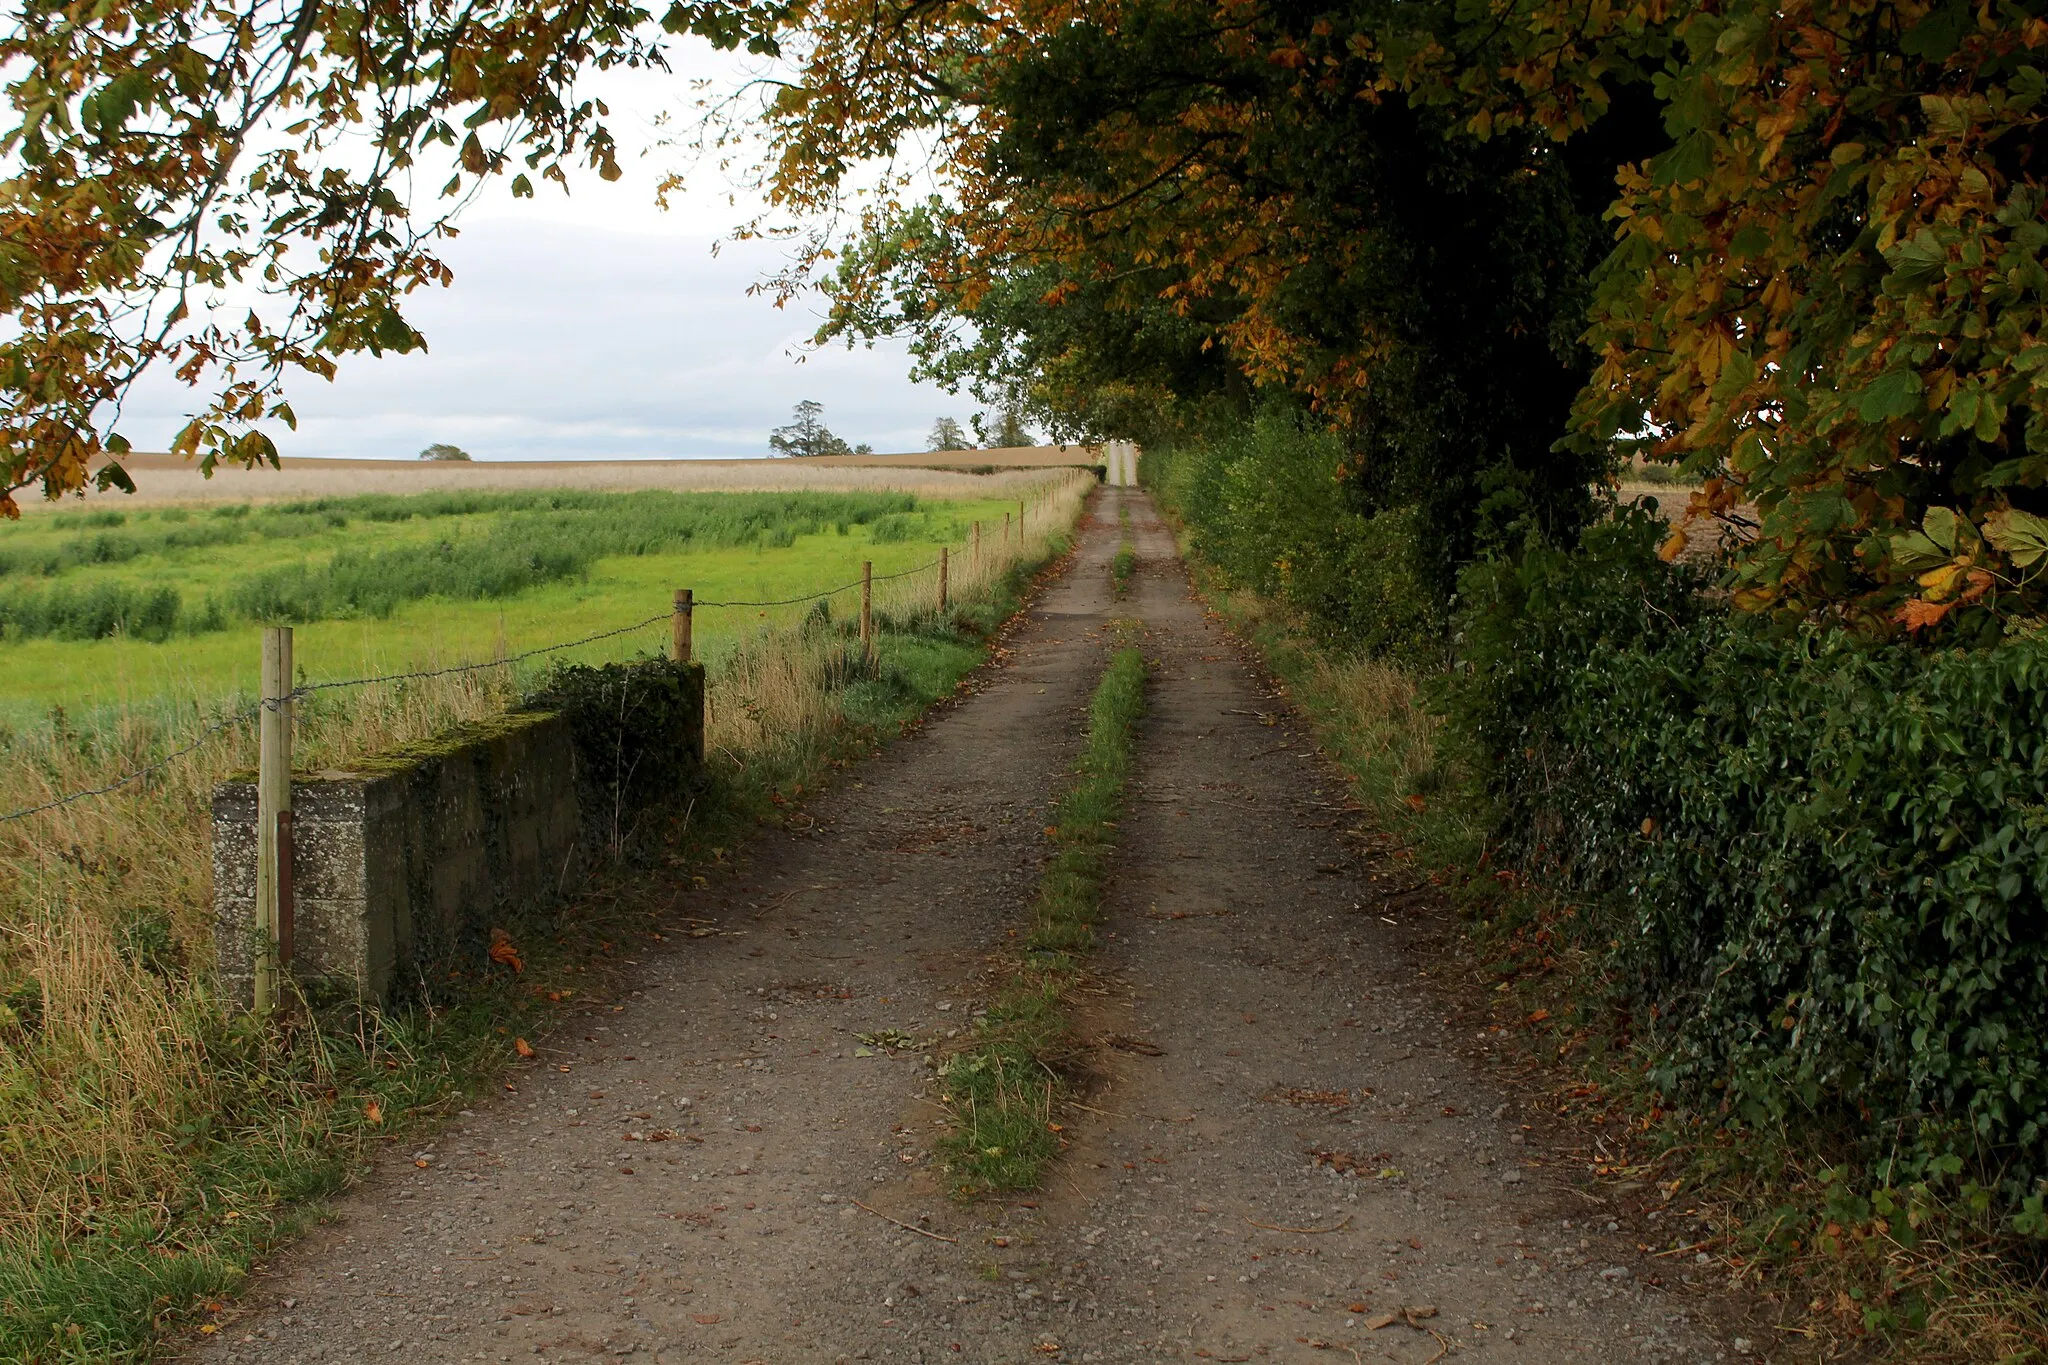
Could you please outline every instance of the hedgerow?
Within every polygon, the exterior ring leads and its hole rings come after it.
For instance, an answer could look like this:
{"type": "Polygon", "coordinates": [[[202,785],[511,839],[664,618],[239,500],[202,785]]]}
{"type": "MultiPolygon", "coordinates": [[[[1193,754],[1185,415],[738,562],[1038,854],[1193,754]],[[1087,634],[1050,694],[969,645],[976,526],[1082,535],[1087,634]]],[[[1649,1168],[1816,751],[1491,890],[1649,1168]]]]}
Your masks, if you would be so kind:
{"type": "Polygon", "coordinates": [[[1669,525],[1646,507],[1620,508],[1567,551],[1539,539],[1466,568],[1447,633],[1432,653],[1428,625],[1388,583],[1402,552],[1393,529],[1369,576],[1346,569],[1335,547],[1368,543],[1364,519],[1345,509],[1319,440],[1266,425],[1225,442],[1147,454],[1148,477],[1185,521],[1193,547],[1223,579],[1290,606],[1297,630],[1343,653],[1388,653],[1429,665],[1425,691],[1443,721],[1429,799],[1450,801],[1485,833],[1470,855],[1525,872],[1561,910],[1545,922],[1583,950],[1581,1018],[1617,1009],[1655,1092],[1690,1120],[1767,1132],[1874,1189],[1947,1184],[2041,1235],[2048,1163],[2048,888],[2048,635],[2016,635],[1984,648],[1935,650],[1731,611],[1705,572],[1657,557],[1669,525]],[[1304,472],[1290,481],[1280,468],[1290,448],[1304,472]]]}
{"type": "Polygon", "coordinates": [[[1576,553],[1537,545],[1464,574],[1457,667],[1439,696],[1487,799],[1500,851],[1560,889],[1591,894],[1581,925],[1652,1044],[1653,1080],[1664,1093],[1732,1123],[1801,1129],[1855,1146],[1882,1185],[1961,1174],[1995,1187],[2028,1230],[2043,1231],[2040,1178],[2048,1173],[2048,1060],[2040,1041],[2048,1007],[2048,639],[2024,636],[1987,649],[1926,651],[1869,644],[1836,629],[1778,629],[1726,611],[1691,574],[1656,559],[1662,521],[1637,510],[1589,532],[1576,553]]]}
{"type": "Polygon", "coordinates": [[[1397,507],[1368,515],[1355,504],[1356,492],[1343,478],[1345,447],[1339,437],[1308,428],[1296,414],[1273,411],[1216,438],[1146,455],[1147,479],[1171,505],[1185,510],[1194,550],[1232,583],[1294,607],[1305,631],[1338,648],[1421,660],[1440,659],[1446,622],[1439,596],[1428,587],[1415,550],[1421,518],[1416,507],[1397,507]]]}

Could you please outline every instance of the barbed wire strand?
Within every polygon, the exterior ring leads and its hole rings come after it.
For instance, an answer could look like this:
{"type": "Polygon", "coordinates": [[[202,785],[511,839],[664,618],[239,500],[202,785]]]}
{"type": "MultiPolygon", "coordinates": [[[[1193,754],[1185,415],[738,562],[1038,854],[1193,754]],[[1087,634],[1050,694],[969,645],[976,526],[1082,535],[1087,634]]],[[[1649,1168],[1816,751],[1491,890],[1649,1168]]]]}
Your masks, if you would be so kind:
{"type": "Polygon", "coordinates": [[[639,631],[672,618],[673,612],[664,612],[638,622],[569,641],[535,648],[504,658],[434,669],[330,681],[300,685],[281,698],[267,699],[259,705],[273,709],[284,702],[320,692],[346,688],[441,677],[507,667],[544,654],[560,652],[639,631]]]}
{"type": "Polygon", "coordinates": [[[67,806],[81,800],[109,794],[165,768],[177,760],[194,752],[227,730],[257,716],[262,708],[260,703],[248,707],[210,726],[189,744],[146,765],[104,786],[80,791],[31,807],[0,815],[0,824],[7,824],[67,806]]]}
{"type": "MultiPolygon", "coordinates": [[[[1,826],[92,798],[106,795],[141,780],[192,753],[228,729],[288,701],[326,691],[442,677],[507,667],[545,654],[556,653],[643,630],[674,617],[673,609],[635,623],[596,633],[575,640],[537,647],[505,658],[441,668],[303,684],[282,697],[263,700],[209,727],[189,744],[103,786],[82,790],[41,804],[0,815],[1,826]]],[[[861,581],[802,596],[770,601],[693,601],[692,608],[772,608],[822,600],[862,586],[861,581]]],[[[937,568],[937,560],[892,574],[871,577],[867,582],[885,582],[937,568]]]]}

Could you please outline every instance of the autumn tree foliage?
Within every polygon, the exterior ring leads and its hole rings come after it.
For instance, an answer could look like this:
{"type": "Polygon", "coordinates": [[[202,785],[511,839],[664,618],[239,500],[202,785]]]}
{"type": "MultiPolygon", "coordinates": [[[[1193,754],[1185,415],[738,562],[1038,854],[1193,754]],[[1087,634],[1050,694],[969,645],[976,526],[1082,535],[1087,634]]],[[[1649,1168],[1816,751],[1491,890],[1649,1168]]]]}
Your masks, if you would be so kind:
{"type": "Polygon", "coordinates": [[[1620,244],[1603,269],[1592,334],[1602,365],[1579,405],[1583,432],[1595,439],[1648,422],[1659,452],[1709,479],[1701,503],[1716,511],[1753,501],[1762,523],[1736,571],[1738,605],[1802,615],[1820,608],[1873,628],[1888,618],[1917,631],[1962,608],[1965,634],[1995,631],[2001,619],[2040,614],[2048,539],[2048,426],[2037,397],[2048,383],[2042,120],[2048,25],[2038,4],[1737,2],[1682,15],[1663,92],[1672,148],[1621,173],[1620,244]]]}
{"type": "Polygon", "coordinates": [[[578,75],[619,65],[661,64],[664,37],[691,30],[730,45],[745,40],[746,25],[717,3],[676,3],[662,15],[619,0],[401,0],[364,6],[312,0],[164,0],[153,4],[25,2],[0,30],[10,121],[0,129],[0,311],[0,517],[17,514],[15,494],[35,485],[51,497],[86,487],[128,487],[117,417],[128,388],[145,366],[165,367],[194,387],[197,412],[175,443],[205,466],[276,458],[259,421],[293,422],[281,385],[288,375],[329,376],[342,355],[410,350],[424,343],[402,311],[408,293],[449,278],[433,251],[453,212],[485,177],[509,176],[515,195],[579,166],[616,178],[616,148],[600,102],[577,96],[578,75]],[[406,197],[414,176],[432,177],[418,203],[406,197]]]}
{"type": "Polygon", "coordinates": [[[935,147],[948,193],[932,203],[875,199],[835,268],[837,332],[912,331],[938,375],[1031,382],[1056,407],[1103,379],[1112,407],[1072,406],[1082,421],[1115,421],[1114,395],[1244,390],[1294,394],[1353,445],[1352,474],[1369,501],[1424,505],[1433,543],[1454,559],[1498,526],[1567,535],[1589,508],[1579,491],[1627,449],[1684,465],[1707,480],[1702,505],[1737,527],[1736,605],[1840,620],[1867,630],[1991,630],[2042,611],[2048,434],[2032,398],[2048,367],[2042,332],[2041,5],[1884,0],[1583,5],[1527,0],[1480,6],[1135,0],[1032,2],[1003,9],[826,1],[804,9],[801,77],[777,98],[775,182],[787,205],[838,208],[856,169],[917,143],[935,147]]]}
{"type": "Polygon", "coordinates": [[[910,333],[926,377],[972,385],[992,403],[1023,391],[1055,435],[1137,435],[1160,395],[1246,406],[1265,394],[1293,395],[1349,434],[1355,453],[1348,475],[1369,506],[1424,505],[1429,529],[1419,542],[1441,593],[1476,545],[1531,525],[1567,540],[1589,513],[1598,457],[1555,445],[1594,356],[1579,340],[1619,159],[1662,144],[1643,80],[1628,87],[1628,115],[1589,114],[1578,139],[1560,146],[1527,126],[1473,138],[1448,110],[1392,92],[1374,41],[1394,9],[1240,5],[1218,10],[1180,0],[1118,0],[1118,4],[1032,6],[1002,14],[909,6],[873,30],[853,8],[806,11],[804,82],[776,105],[777,183],[792,206],[822,212],[837,204],[850,172],[910,136],[939,147],[951,194],[940,201],[869,203],[860,233],[835,256],[830,334],[910,333]]]}
{"type": "Polygon", "coordinates": [[[203,403],[177,445],[204,462],[271,458],[262,421],[290,422],[284,377],[329,374],[339,356],[421,345],[402,308],[409,291],[447,279],[432,245],[482,176],[509,175],[515,193],[581,165],[615,175],[617,151],[601,105],[576,93],[579,72],[661,61],[664,37],[687,30],[785,58],[764,111],[774,209],[817,224],[792,276],[829,282],[832,336],[910,332],[925,371],[1064,435],[1137,434],[1166,401],[1236,407],[1283,395],[1347,441],[1346,480],[1364,507],[1419,506],[1436,583],[1476,549],[1534,531],[1565,541],[1594,509],[1586,490],[1626,450],[1681,464],[1707,481],[1701,505],[1744,529],[1730,583],[1738,606],[1886,631],[1993,632],[2048,606],[2048,432],[2033,398],[2045,375],[2041,112],[2048,27],[2038,0],[1646,0],[1590,6],[1555,0],[1463,4],[1381,0],[1024,0],[994,8],[914,0],[696,1],[659,14],[614,0],[412,0],[370,7],[31,4],[0,42],[14,122],[0,133],[0,295],[12,324],[0,345],[0,514],[24,487],[120,486],[118,405],[140,367],[163,364],[199,387],[203,403]],[[400,189],[430,169],[447,183],[410,203],[400,189]]]}

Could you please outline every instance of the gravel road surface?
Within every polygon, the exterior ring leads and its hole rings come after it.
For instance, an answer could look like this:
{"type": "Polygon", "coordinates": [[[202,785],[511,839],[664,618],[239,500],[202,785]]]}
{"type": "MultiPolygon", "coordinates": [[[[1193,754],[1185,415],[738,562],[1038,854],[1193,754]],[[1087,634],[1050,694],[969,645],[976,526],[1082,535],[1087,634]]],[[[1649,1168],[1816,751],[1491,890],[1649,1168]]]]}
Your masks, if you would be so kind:
{"type": "Polygon", "coordinates": [[[363,1360],[733,1362],[1305,1361],[1700,1362],[1741,1359],[1749,1342],[1722,1341],[1692,1264],[1646,1255],[1676,1231],[1656,1208],[1573,1184],[1552,1135],[1430,976],[1446,929],[1414,871],[1348,807],[1343,783],[1243,648],[1202,611],[1166,531],[1136,488],[1098,494],[1073,561],[1017,623],[972,693],[806,806],[804,828],[764,830],[734,873],[680,897],[675,913],[714,930],[644,961],[638,981],[507,1074],[509,1088],[423,1145],[392,1152],[320,1227],[265,1268],[217,1336],[181,1348],[211,1365],[363,1360]],[[1074,754],[1116,617],[1135,618],[1155,672],[1084,1031],[1095,1046],[1083,1099],[1062,1116],[1069,1149],[1038,1195],[956,1202],[930,1152],[944,1125],[931,1058],[969,1025],[1026,910],[1046,848],[1042,827],[1074,754]],[[1124,601],[1109,591],[1120,506],[1129,508],[1140,568],[1124,601]]]}

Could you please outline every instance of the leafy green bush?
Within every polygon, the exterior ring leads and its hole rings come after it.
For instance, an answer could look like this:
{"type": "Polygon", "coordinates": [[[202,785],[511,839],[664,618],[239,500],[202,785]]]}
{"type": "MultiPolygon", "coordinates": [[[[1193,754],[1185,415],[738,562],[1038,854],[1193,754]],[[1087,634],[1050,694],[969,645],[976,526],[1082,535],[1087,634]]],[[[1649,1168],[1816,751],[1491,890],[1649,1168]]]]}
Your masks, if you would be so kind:
{"type": "Polygon", "coordinates": [[[564,665],[552,671],[537,690],[532,704],[561,713],[568,721],[577,756],[578,778],[586,819],[604,832],[615,849],[630,842],[633,831],[623,826],[623,820],[670,809],[702,791],[707,777],[701,749],[705,674],[701,663],[679,664],[659,657],[596,666],[564,665]]]}
{"type": "Polygon", "coordinates": [[[1439,656],[1445,625],[1439,603],[1418,572],[1415,552],[1420,514],[1412,507],[1365,515],[1342,474],[1345,452],[1339,437],[1309,429],[1293,413],[1269,413],[1225,435],[1146,454],[1145,478],[1186,523],[1197,554],[1234,584],[1286,603],[1321,642],[1373,655],[1431,658],[1439,656]]]}
{"type": "Polygon", "coordinates": [[[1839,630],[1775,631],[1723,611],[1686,571],[1661,565],[1653,551],[1664,524],[1640,510],[1588,531],[1575,553],[1534,545],[1512,560],[1470,567],[1463,578],[1459,668],[1444,682],[1442,702],[1490,801],[1499,843],[1509,858],[1591,896],[1579,923],[1654,1043],[1658,1087],[1732,1123],[1801,1128],[1831,1144],[1854,1141],[1883,1184],[1970,1172],[2023,1208],[2048,1170],[2048,1061],[2041,1035],[2048,1008],[2048,639],[2015,639],[1989,649],[1927,653],[1861,643],[1839,630]]]}
{"type": "Polygon", "coordinates": [[[144,587],[105,581],[79,587],[61,584],[45,588],[14,586],[0,588],[0,641],[53,636],[64,639],[96,639],[121,634],[152,640],[164,640],[178,628],[181,608],[180,593],[171,586],[144,587]]]}
{"type": "Polygon", "coordinates": [[[870,529],[870,538],[876,543],[896,543],[935,538],[929,518],[921,513],[895,513],[880,518],[873,522],[870,529]]]}
{"type": "Polygon", "coordinates": [[[447,540],[431,545],[406,546],[369,554],[341,553],[324,566],[290,566],[252,578],[230,590],[227,604],[235,614],[249,619],[278,622],[307,622],[346,617],[385,617],[404,603],[431,596],[460,600],[499,599],[542,584],[582,575],[594,557],[590,547],[520,524],[469,540],[447,540]]]}

